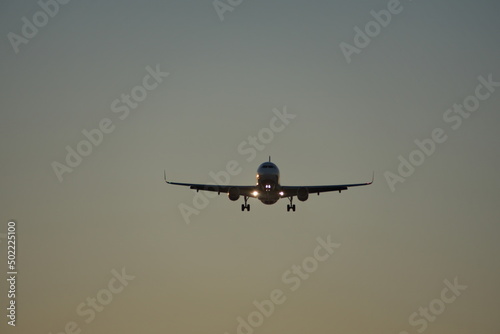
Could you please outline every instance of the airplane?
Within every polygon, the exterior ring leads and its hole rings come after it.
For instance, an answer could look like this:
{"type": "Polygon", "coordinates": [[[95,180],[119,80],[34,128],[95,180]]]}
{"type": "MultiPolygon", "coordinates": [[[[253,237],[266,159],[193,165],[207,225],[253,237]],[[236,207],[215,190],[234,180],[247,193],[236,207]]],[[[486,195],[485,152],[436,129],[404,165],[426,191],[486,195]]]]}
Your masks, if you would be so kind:
{"type": "Polygon", "coordinates": [[[220,195],[220,193],[228,193],[228,198],[232,201],[237,201],[242,195],[245,203],[240,206],[242,211],[250,211],[250,204],[246,203],[249,198],[255,198],[267,205],[275,204],[280,198],[288,198],[290,202],[287,206],[287,212],[291,210],[295,213],[296,207],[293,203],[293,197],[296,196],[299,201],[306,201],[311,193],[317,193],[318,195],[323,192],[337,191],[340,192],[351,187],[363,186],[372,184],[374,179],[374,173],[371,181],[366,183],[334,185],[296,186],[284,186],[280,185],[280,172],[277,166],[271,162],[271,158],[269,155],[269,161],[261,164],[257,170],[257,184],[253,186],[225,185],[200,184],[182,183],[167,181],[166,174],[164,170],[164,179],[167,184],[187,186],[191,189],[216,192],[220,195]]]}

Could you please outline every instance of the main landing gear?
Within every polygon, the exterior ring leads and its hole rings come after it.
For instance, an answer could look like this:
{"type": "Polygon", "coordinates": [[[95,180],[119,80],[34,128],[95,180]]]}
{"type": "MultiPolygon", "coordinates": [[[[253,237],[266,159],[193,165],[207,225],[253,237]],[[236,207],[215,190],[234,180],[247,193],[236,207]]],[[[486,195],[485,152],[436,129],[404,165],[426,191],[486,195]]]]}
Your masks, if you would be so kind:
{"type": "Polygon", "coordinates": [[[288,213],[291,209],[294,213],[296,208],[296,207],[293,203],[292,205],[293,197],[289,197],[290,203],[291,204],[287,204],[287,211],[288,213]]]}
{"type": "Polygon", "coordinates": [[[245,203],[241,205],[241,210],[244,211],[245,211],[245,209],[248,211],[250,211],[250,204],[247,204],[247,201],[249,197],[248,196],[244,196],[244,201],[245,203]]]}

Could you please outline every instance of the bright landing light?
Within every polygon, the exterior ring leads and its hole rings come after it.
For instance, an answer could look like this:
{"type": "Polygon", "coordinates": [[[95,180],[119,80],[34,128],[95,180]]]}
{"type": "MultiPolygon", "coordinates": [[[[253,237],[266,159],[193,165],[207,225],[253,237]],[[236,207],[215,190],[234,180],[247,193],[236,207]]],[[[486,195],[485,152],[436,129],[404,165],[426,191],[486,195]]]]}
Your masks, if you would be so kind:
{"type": "Polygon", "coordinates": [[[284,195],[284,192],[280,191],[282,192],[279,192],[279,195],[282,196],[284,195]]]}
{"type": "Polygon", "coordinates": [[[254,195],[252,196],[257,196],[258,194],[257,190],[256,192],[255,190],[252,194],[254,195]]]}

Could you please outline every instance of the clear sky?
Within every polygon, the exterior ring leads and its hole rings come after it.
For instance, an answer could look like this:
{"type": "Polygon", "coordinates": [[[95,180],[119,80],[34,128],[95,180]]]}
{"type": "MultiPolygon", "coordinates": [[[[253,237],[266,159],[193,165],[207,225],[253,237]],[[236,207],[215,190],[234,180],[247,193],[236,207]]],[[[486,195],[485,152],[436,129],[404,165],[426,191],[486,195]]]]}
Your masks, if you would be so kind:
{"type": "Polygon", "coordinates": [[[500,231],[499,186],[500,26],[498,1],[275,1],[251,0],[189,1],[3,1],[1,7],[0,146],[0,257],[1,333],[334,333],[499,333],[500,231]],[[224,175],[231,160],[239,167],[230,176],[230,184],[254,185],[256,168],[270,156],[280,169],[282,185],[307,185],[367,182],[375,171],[375,184],[338,193],[312,194],[307,202],[296,201],[297,212],[286,212],[286,199],[269,207],[251,199],[251,212],[241,212],[242,199],[231,203],[225,194],[207,199],[186,188],[163,183],[163,169],[174,182],[214,183],[213,174],[224,175]],[[17,221],[16,329],[7,324],[7,221],[17,221]]]}

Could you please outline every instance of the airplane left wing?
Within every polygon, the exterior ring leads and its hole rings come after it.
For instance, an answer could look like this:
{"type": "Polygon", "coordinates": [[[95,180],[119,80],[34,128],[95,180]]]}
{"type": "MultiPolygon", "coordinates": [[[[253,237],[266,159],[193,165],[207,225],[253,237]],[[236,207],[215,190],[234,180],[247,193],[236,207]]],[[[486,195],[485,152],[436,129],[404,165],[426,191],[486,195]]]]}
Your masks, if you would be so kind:
{"type": "Polygon", "coordinates": [[[210,191],[219,193],[228,193],[230,189],[238,189],[240,196],[254,197],[256,196],[252,193],[257,190],[256,186],[251,186],[229,185],[203,184],[199,184],[183,183],[167,181],[166,177],[166,173],[164,173],[164,179],[167,184],[178,185],[183,186],[187,186],[198,191],[202,190],[203,191],[210,191]]]}

